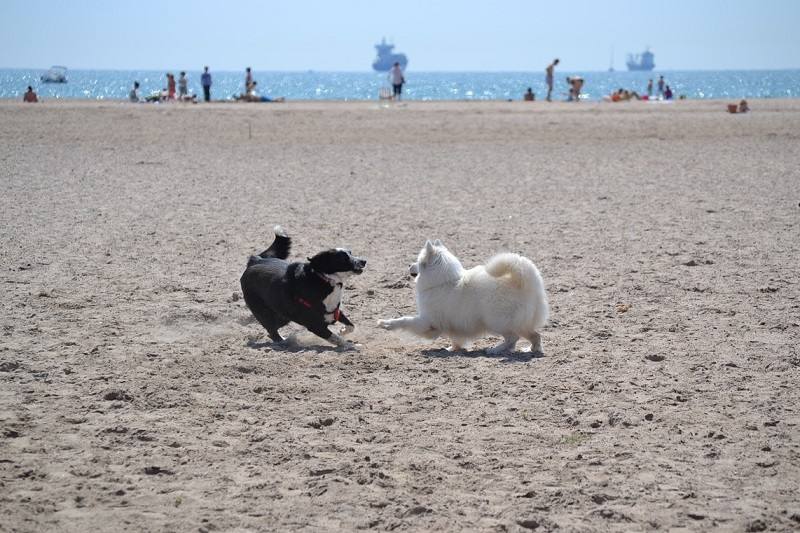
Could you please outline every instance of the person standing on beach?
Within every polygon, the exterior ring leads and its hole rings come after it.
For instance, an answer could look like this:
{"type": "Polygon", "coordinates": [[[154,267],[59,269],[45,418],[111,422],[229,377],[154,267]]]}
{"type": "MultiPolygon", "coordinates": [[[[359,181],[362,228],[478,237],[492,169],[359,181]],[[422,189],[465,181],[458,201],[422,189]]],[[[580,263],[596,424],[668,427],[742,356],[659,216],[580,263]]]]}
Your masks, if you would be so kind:
{"type": "Polygon", "coordinates": [[[395,62],[390,72],[390,80],[393,87],[393,99],[400,101],[401,99],[402,87],[405,82],[402,70],[400,66],[399,62],[395,62]]]}
{"type": "Polygon", "coordinates": [[[658,94],[659,98],[664,96],[665,83],[663,75],[659,77],[659,80],[657,86],[658,90],[658,94]]]}
{"type": "Polygon", "coordinates": [[[548,102],[551,101],[551,96],[553,88],[554,80],[554,68],[559,64],[559,60],[557,57],[551,64],[546,67],[546,81],[548,89],[546,99],[548,102]]]}
{"type": "Polygon", "coordinates": [[[245,94],[249,94],[252,93],[253,89],[253,79],[250,66],[246,68],[245,87],[245,94]]]}
{"type": "Polygon", "coordinates": [[[179,78],[178,83],[179,99],[183,100],[188,98],[188,80],[186,77],[186,72],[182,71],[179,78]]]}
{"type": "Polygon", "coordinates": [[[201,82],[203,89],[205,102],[210,102],[210,91],[212,83],[211,76],[209,72],[209,67],[205,65],[203,74],[201,76],[201,82]]]}
{"type": "Polygon", "coordinates": [[[174,76],[172,73],[167,73],[167,100],[174,100],[176,93],[176,84],[174,76]]]}
{"type": "Polygon", "coordinates": [[[653,80],[651,79],[649,79],[647,86],[647,94],[648,98],[652,97],[653,87],[653,80]]]}

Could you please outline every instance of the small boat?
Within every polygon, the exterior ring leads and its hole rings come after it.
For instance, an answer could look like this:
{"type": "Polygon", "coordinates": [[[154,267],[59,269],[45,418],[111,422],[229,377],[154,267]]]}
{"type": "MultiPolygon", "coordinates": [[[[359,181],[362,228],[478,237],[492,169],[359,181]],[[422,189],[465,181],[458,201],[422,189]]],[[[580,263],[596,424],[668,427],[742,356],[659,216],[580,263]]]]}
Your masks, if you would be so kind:
{"type": "Polygon", "coordinates": [[[67,81],[66,75],[67,69],[65,66],[52,66],[47,72],[40,77],[41,81],[45,83],[66,83],[67,81]]]}

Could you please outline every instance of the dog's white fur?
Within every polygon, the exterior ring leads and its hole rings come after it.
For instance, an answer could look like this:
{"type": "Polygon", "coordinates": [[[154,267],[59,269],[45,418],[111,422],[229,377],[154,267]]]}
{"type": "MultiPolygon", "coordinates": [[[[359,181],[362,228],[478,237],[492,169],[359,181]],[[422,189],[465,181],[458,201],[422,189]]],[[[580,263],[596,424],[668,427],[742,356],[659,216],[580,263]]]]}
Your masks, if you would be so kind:
{"type": "Polygon", "coordinates": [[[416,276],[417,316],[378,321],[379,326],[388,330],[406,330],[424,338],[434,339],[441,335],[449,336],[454,344],[448,349],[459,350],[469,341],[487,332],[504,336],[504,341],[488,350],[491,355],[513,351],[520,336],[530,340],[532,352],[542,352],[540,331],[548,319],[548,303],[543,281],[537,267],[528,259],[517,254],[505,253],[494,256],[486,265],[465,270],[459,260],[437,239],[434,243],[427,241],[414,264],[410,268],[410,273],[416,276]]]}

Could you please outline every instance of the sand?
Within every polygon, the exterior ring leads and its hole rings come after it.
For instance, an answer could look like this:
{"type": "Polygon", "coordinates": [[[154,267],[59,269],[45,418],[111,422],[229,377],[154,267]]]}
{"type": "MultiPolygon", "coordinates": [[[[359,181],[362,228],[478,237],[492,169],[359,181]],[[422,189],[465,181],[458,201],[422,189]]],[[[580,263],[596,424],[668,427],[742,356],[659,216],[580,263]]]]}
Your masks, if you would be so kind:
{"type": "Polygon", "coordinates": [[[800,247],[800,101],[751,101],[752,114],[728,115],[723,100],[666,104],[413,102],[381,108],[376,102],[178,105],[60,102],[0,104],[0,258],[3,296],[0,311],[0,531],[251,531],[450,530],[495,531],[790,530],[800,527],[800,292],[798,282],[800,247]],[[383,331],[375,321],[414,312],[413,284],[405,273],[426,238],[439,238],[470,267],[499,251],[515,251],[530,257],[542,272],[551,302],[551,319],[543,334],[545,356],[488,356],[482,351],[499,339],[483,337],[466,353],[446,353],[447,341],[425,342],[383,331]],[[340,352],[296,327],[298,344],[290,349],[272,346],[241,300],[239,280],[248,255],[270,244],[273,224],[283,224],[294,239],[293,258],[300,260],[328,246],[345,246],[368,259],[367,271],[347,286],[344,306],[355,325],[359,352],[340,352]]]}

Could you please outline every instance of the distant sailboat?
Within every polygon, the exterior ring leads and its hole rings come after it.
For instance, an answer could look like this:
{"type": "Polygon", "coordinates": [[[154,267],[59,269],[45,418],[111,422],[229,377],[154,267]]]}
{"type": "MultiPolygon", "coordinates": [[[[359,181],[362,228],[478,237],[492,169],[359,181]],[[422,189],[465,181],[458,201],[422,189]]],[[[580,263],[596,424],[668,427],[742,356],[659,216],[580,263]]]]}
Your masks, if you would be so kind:
{"type": "Polygon", "coordinates": [[[613,72],[615,71],[614,66],[614,48],[612,45],[611,50],[610,65],[608,70],[609,72],[613,72]]]}

